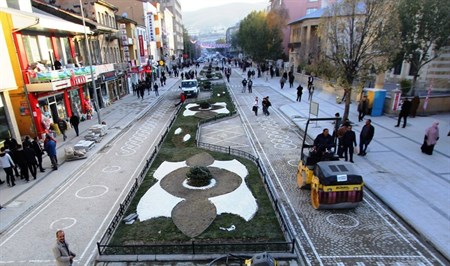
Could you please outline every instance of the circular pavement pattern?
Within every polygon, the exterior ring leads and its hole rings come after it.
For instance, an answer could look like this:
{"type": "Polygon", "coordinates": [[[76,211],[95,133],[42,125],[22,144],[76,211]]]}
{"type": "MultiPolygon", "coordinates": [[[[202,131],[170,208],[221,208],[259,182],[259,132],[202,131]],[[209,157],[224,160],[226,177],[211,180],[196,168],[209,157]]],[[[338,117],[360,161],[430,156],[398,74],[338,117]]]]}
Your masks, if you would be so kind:
{"type": "Polygon", "coordinates": [[[76,224],[77,220],[75,218],[69,217],[65,217],[56,220],[50,224],[50,229],[55,230],[65,230],[71,227],[76,224]]]}
{"type": "Polygon", "coordinates": [[[351,228],[356,227],[359,225],[359,221],[353,217],[349,215],[343,214],[332,214],[326,217],[327,222],[337,227],[344,228],[351,228]]]}
{"type": "Polygon", "coordinates": [[[108,192],[109,188],[103,185],[92,185],[80,189],[75,193],[76,197],[83,199],[87,199],[99,197],[103,195],[108,192]]]}

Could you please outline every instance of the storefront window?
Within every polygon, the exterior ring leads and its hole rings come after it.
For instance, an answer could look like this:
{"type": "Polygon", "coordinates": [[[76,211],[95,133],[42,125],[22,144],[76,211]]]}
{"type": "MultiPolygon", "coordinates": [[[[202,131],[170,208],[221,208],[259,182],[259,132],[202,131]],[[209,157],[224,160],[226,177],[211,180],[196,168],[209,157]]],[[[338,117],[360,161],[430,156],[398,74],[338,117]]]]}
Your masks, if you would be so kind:
{"type": "Polygon", "coordinates": [[[39,105],[43,116],[45,116],[41,119],[44,120],[43,118],[49,118],[51,123],[57,123],[59,118],[59,117],[63,118],[67,116],[65,107],[63,99],[63,94],[57,94],[59,95],[52,96],[46,97],[48,98],[39,99],[39,105]]]}
{"type": "Polygon", "coordinates": [[[73,114],[77,114],[79,116],[82,112],[81,103],[81,99],[79,93],[80,92],[76,89],[72,89],[74,90],[69,91],[69,95],[70,99],[72,112],[73,114]]]}
{"type": "Polygon", "coordinates": [[[24,35],[23,37],[24,45],[28,62],[31,64],[36,62],[41,61],[41,57],[38,44],[37,37],[35,36],[24,35]]]}

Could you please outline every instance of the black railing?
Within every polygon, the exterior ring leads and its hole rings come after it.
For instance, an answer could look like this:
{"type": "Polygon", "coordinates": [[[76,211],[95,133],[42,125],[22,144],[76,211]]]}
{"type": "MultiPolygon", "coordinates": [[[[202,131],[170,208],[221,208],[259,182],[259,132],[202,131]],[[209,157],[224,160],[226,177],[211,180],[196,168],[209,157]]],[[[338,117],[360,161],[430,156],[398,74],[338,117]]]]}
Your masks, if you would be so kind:
{"type": "Polygon", "coordinates": [[[242,243],[197,243],[193,241],[189,244],[168,244],[146,245],[112,245],[108,244],[121,221],[131,201],[134,197],[142,181],[156,156],[158,149],[162,144],[181,109],[181,105],[170,122],[166,131],[162,134],[158,145],[147,160],[145,165],[122,203],[113,219],[97,245],[99,255],[122,255],[163,254],[224,254],[240,252],[256,253],[263,252],[290,253],[294,253],[297,244],[287,221],[287,215],[283,205],[280,203],[278,194],[268,173],[258,157],[246,152],[228,147],[199,142],[200,137],[199,133],[200,125],[226,117],[234,115],[235,111],[225,115],[218,115],[212,118],[202,120],[198,123],[197,134],[197,146],[208,150],[215,151],[237,156],[251,160],[257,165],[259,170],[263,177],[264,183],[272,201],[283,230],[288,240],[287,242],[264,242],[242,243]]]}
{"type": "Polygon", "coordinates": [[[279,253],[294,253],[295,240],[291,242],[262,242],[240,243],[198,243],[194,241],[190,243],[180,244],[165,244],[143,245],[107,245],[97,244],[104,252],[100,255],[146,255],[150,254],[154,255],[171,254],[187,254],[191,255],[202,254],[224,254],[240,252],[241,253],[258,253],[262,252],[279,253]]]}
{"type": "Polygon", "coordinates": [[[109,248],[108,244],[115,231],[122,220],[125,213],[128,207],[135,195],[146,174],[157,154],[159,149],[173,124],[181,108],[181,105],[177,110],[173,117],[172,117],[168,127],[165,132],[161,135],[161,139],[147,160],[144,166],[130,189],[130,190],[123,201],[120,205],[116,213],[105,232],[102,236],[99,242],[97,242],[97,248],[100,255],[105,254],[106,249],[109,248]]]}

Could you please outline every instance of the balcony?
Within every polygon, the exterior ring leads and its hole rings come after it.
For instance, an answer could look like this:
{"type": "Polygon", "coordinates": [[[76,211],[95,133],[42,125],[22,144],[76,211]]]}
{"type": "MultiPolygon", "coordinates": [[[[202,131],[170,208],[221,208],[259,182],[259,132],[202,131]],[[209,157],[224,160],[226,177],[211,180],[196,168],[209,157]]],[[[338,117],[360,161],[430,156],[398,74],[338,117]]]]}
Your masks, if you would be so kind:
{"type": "MultiPolygon", "coordinates": [[[[55,91],[69,87],[80,85],[85,83],[91,80],[91,69],[90,65],[86,67],[83,67],[66,69],[49,71],[36,72],[32,70],[27,70],[26,75],[28,76],[29,84],[26,85],[28,92],[51,91],[55,91]]],[[[92,68],[92,70],[95,74],[95,68],[92,68]]]]}

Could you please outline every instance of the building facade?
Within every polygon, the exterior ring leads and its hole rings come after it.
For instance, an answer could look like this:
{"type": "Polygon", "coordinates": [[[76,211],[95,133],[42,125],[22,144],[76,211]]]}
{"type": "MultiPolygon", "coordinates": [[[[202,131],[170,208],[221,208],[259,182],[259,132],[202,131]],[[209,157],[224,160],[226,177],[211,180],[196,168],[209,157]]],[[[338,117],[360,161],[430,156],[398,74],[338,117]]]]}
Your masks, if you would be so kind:
{"type": "MultiPolygon", "coordinates": [[[[288,14],[287,23],[289,24],[294,21],[298,19],[313,13],[322,8],[326,7],[330,4],[334,3],[336,0],[298,0],[294,1],[288,0],[270,0],[270,9],[283,8],[287,10],[288,14]]],[[[283,49],[286,55],[289,55],[289,47],[291,31],[288,25],[282,30],[283,34],[283,49]]]]}

